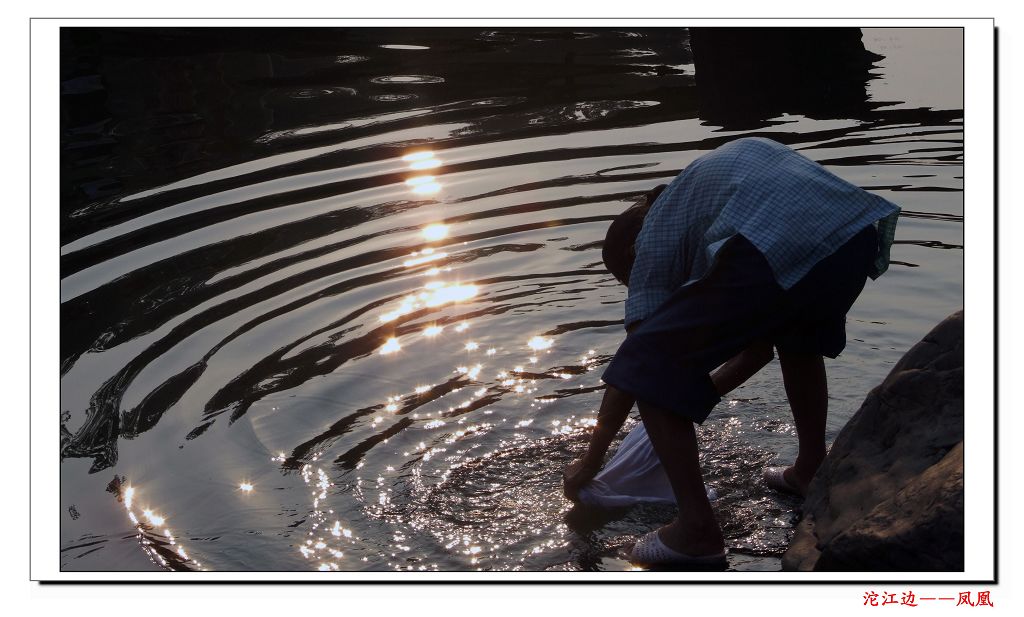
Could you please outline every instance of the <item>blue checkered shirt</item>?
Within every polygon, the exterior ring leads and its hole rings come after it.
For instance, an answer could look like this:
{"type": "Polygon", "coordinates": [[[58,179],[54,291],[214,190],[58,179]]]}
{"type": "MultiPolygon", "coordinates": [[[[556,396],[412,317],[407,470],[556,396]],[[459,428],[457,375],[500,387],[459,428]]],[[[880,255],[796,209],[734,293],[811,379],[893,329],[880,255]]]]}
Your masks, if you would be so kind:
{"type": "Polygon", "coordinates": [[[742,138],[717,148],[688,165],[652,204],[636,242],[636,258],[630,274],[625,311],[626,327],[651,315],[673,292],[706,276],[720,247],[736,234],[741,234],[765,256],[781,288],[789,289],[813,267],[869,224],[877,225],[880,249],[870,277],[877,278],[887,269],[899,207],[842,179],[782,144],[763,138],[742,138]]]}

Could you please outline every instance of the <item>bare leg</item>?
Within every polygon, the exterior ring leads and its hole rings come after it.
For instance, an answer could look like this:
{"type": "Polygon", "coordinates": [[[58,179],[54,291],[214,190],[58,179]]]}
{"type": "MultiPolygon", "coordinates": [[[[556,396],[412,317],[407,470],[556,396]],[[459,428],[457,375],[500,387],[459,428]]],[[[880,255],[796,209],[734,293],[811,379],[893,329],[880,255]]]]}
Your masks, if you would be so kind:
{"type": "Polygon", "coordinates": [[[807,486],[826,456],[825,436],[827,412],[827,381],[823,358],[817,354],[786,353],[780,350],[779,356],[785,388],[797,429],[799,450],[795,464],[784,472],[787,481],[806,495],[807,486]]]}
{"type": "Polygon", "coordinates": [[[693,556],[708,555],[720,553],[724,546],[724,540],[708,500],[699,463],[696,433],[692,421],[669,411],[640,402],[638,407],[649,438],[669,478],[679,509],[678,519],[659,531],[660,539],[672,549],[693,556]]]}
{"type": "MultiPolygon", "coordinates": [[[[693,556],[719,554],[724,546],[724,540],[708,500],[699,462],[696,434],[693,422],[687,418],[642,402],[638,402],[639,410],[650,440],[669,478],[679,510],[678,519],[658,531],[662,541],[672,549],[693,556]]],[[[723,395],[742,384],[773,358],[772,345],[765,340],[753,344],[719,368],[711,377],[719,396],[723,395]]]]}

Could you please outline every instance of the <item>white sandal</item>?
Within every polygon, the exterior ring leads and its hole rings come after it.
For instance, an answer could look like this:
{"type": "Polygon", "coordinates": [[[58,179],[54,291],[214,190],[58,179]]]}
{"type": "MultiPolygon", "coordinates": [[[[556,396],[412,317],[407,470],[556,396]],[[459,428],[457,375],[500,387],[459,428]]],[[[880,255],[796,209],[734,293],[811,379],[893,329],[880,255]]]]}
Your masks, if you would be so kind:
{"type": "Polygon", "coordinates": [[[681,553],[670,548],[661,540],[657,530],[644,534],[635,545],[630,554],[630,561],[636,564],[649,565],[719,567],[725,567],[727,563],[727,552],[724,548],[721,553],[698,556],[692,556],[681,553]]]}
{"type": "Polygon", "coordinates": [[[800,490],[785,479],[784,472],[786,468],[782,467],[768,467],[763,474],[763,478],[767,486],[779,492],[804,497],[805,495],[799,491],[800,490]]]}

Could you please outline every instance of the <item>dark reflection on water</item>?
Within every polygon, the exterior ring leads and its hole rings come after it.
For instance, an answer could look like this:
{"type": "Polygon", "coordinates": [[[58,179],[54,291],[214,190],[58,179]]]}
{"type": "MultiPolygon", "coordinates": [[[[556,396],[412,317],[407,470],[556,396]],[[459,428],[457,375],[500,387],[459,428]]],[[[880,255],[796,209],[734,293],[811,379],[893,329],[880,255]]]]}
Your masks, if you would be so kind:
{"type": "MultiPolygon", "coordinates": [[[[914,68],[914,33],[890,30],[813,34],[785,30],[689,32],[684,29],[64,29],[61,50],[61,437],[62,567],[68,569],[599,570],[628,568],[622,555],[639,534],[672,518],[670,507],[598,513],[573,508],[561,496],[559,471],[581,450],[601,394],[599,375],[621,340],[623,290],[602,268],[599,249],[608,220],[639,195],[671,178],[698,155],[741,135],[763,135],[790,144],[849,180],[904,206],[890,273],[867,288],[850,318],[848,350],[830,368],[830,440],[904,350],[962,302],[962,110],[944,103],[906,104],[893,75],[914,68]],[[805,59],[799,49],[836,41],[836,53],[805,59]]],[[[762,466],[794,456],[795,438],[774,364],[722,405],[700,431],[706,478],[721,496],[714,505],[732,550],[732,569],[774,570],[792,532],[795,503],[769,492],[759,481],[762,466]]],[[[935,31],[956,55],[959,31],[935,31]]]]}

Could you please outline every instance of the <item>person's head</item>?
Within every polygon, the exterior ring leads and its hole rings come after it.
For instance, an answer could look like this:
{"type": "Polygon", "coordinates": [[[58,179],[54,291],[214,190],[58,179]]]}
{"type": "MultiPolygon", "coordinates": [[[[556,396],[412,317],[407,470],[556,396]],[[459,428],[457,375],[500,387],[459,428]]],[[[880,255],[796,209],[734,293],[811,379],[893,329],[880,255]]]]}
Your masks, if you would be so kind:
{"type": "Polygon", "coordinates": [[[650,207],[667,185],[659,185],[650,191],[633,205],[616,217],[609,227],[602,249],[602,257],[606,267],[618,281],[628,286],[630,273],[635,259],[635,243],[643,224],[644,219],[650,207]]]}

